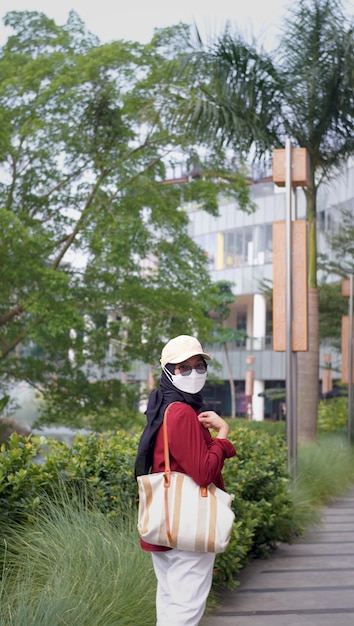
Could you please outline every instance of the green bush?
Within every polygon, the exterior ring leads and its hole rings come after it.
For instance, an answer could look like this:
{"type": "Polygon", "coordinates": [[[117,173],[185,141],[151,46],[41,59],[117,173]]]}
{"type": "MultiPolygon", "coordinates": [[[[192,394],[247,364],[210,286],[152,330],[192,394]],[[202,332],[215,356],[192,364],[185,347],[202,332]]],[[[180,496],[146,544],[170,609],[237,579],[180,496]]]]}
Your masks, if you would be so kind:
{"type": "Polygon", "coordinates": [[[347,429],[348,417],[348,402],[346,397],[339,397],[328,400],[323,400],[318,403],[318,432],[321,433],[328,432],[343,431],[347,429]]]}
{"type": "MultiPolygon", "coordinates": [[[[58,441],[12,435],[7,448],[3,447],[0,454],[0,522],[9,525],[30,523],[36,520],[48,498],[55,501],[56,493],[63,488],[70,498],[82,497],[89,508],[99,511],[113,520],[124,518],[127,507],[136,510],[138,494],[134,474],[134,461],[141,430],[134,433],[120,431],[101,434],[77,435],[72,446],[58,441]]],[[[295,489],[287,470],[287,452],[283,433],[273,435],[269,426],[264,433],[260,428],[254,429],[244,423],[238,422],[232,430],[230,437],[237,451],[237,456],[226,461],[223,472],[226,490],[235,495],[232,505],[236,518],[230,542],[226,551],[216,557],[214,580],[215,584],[232,585],[238,573],[252,557],[264,556],[280,542],[291,542],[302,532],[307,513],[310,509],[306,502],[311,500],[311,491],[318,482],[317,491],[324,490],[331,493],[329,476],[325,484],[321,478],[325,475],[319,468],[323,462],[323,450],[318,446],[318,455],[311,454],[314,464],[310,471],[309,461],[299,454],[300,476],[312,473],[317,479],[313,478],[310,485],[305,485],[303,479],[296,482],[299,489],[295,489]]],[[[328,465],[328,451],[325,462],[330,470],[334,490],[339,488],[340,468],[334,481],[333,471],[335,458],[328,465]]],[[[334,457],[341,458],[337,451],[333,451],[334,457]]]]}
{"type": "Polygon", "coordinates": [[[267,433],[270,435],[281,435],[284,437],[286,433],[286,421],[280,421],[264,420],[260,421],[250,420],[242,418],[238,418],[236,419],[228,419],[226,420],[230,428],[231,432],[236,429],[236,430],[240,427],[246,428],[246,429],[263,433],[267,433]]]}
{"type": "MultiPolygon", "coordinates": [[[[47,493],[53,498],[62,485],[71,498],[80,494],[89,504],[112,518],[121,517],[128,503],[137,507],[137,487],[134,477],[134,463],[140,432],[130,433],[119,431],[115,433],[77,435],[71,447],[62,442],[35,437],[24,439],[17,435],[11,437],[8,448],[0,453],[0,472],[2,476],[0,487],[1,505],[0,520],[24,523],[32,519],[36,511],[40,512],[47,493]]],[[[231,582],[246,563],[250,555],[258,555],[274,546],[275,542],[291,540],[298,530],[291,525],[292,505],[287,489],[286,452],[281,437],[253,431],[246,427],[239,426],[232,433],[232,439],[237,451],[237,457],[226,462],[224,470],[225,485],[228,491],[235,494],[233,505],[236,519],[230,543],[224,555],[218,555],[215,570],[215,582],[220,583],[231,582]]]]}
{"type": "Polygon", "coordinates": [[[43,469],[39,464],[34,462],[34,459],[38,453],[38,445],[32,441],[31,436],[25,437],[13,432],[6,445],[1,443],[0,462],[0,523],[10,522],[15,523],[20,523],[32,518],[40,503],[39,492],[43,483],[43,469]]]}
{"type": "MultiPolygon", "coordinates": [[[[0,626],[17,626],[31,624],[106,626],[118,624],[153,626],[156,583],[150,557],[140,549],[136,527],[137,513],[137,489],[133,475],[133,466],[139,434],[118,432],[99,435],[77,436],[71,449],[64,443],[37,438],[27,439],[13,434],[8,448],[2,447],[0,455],[0,486],[2,535],[0,597],[1,607],[0,626]]],[[[354,482],[354,457],[352,448],[344,436],[329,434],[320,436],[316,444],[298,448],[298,475],[294,481],[287,474],[287,457],[283,434],[275,436],[240,424],[232,432],[231,438],[237,450],[237,457],[227,460],[223,473],[227,490],[235,494],[233,505],[236,517],[230,542],[226,551],[216,556],[213,587],[237,585],[237,574],[255,556],[264,556],[280,541],[291,542],[305,524],[314,521],[314,511],[331,497],[341,492],[354,482]]]]}
{"type": "Polygon", "coordinates": [[[84,491],[88,499],[93,502],[97,508],[111,516],[121,515],[121,503],[125,507],[128,502],[133,503],[137,502],[137,489],[134,477],[134,462],[139,438],[138,433],[132,434],[125,431],[118,431],[99,434],[77,435],[74,440],[72,446],[53,440],[47,441],[49,449],[46,454],[45,459],[44,469],[52,478],[51,482],[55,485],[57,480],[65,481],[67,491],[84,491]]]}
{"type": "Polygon", "coordinates": [[[13,432],[6,447],[2,446],[0,456],[0,523],[10,519],[13,523],[21,523],[31,519],[42,502],[45,493],[55,493],[58,487],[64,482],[68,493],[84,493],[88,500],[110,516],[121,515],[121,503],[137,502],[136,484],[133,475],[134,458],[138,442],[138,436],[122,431],[114,433],[101,434],[77,435],[72,446],[55,440],[42,437],[22,437],[13,432]]]}

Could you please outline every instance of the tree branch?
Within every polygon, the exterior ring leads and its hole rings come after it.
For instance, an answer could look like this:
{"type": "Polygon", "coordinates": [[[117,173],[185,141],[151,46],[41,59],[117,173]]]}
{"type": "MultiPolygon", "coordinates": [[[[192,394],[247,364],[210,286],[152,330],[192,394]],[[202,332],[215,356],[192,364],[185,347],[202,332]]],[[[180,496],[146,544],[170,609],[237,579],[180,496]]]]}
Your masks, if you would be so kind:
{"type": "MultiPolygon", "coordinates": [[[[3,359],[8,356],[8,355],[15,347],[21,343],[25,337],[29,334],[30,330],[28,327],[27,327],[20,332],[16,339],[15,339],[1,351],[1,355],[0,358],[3,359]]],[[[44,315],[42,315],[34,322],[33,326],[38,326],[44,318],[44,315]]]]}
{"type": "Polygon", "coordinates": [[[4,315],[0,316],[0,326],[4,325],[10,321],[15,317],[20,314],[23,313],[23,308],[21,305],[17,305],[11,309],[6,313],[4,315]]]}
{"type": "Polygon", "coordinates": [[[53,263],[53,268],[57,269],[66,253],[75,239],[80,230],[80,228],[86,217],[89,209],[96,194],[103,180],[107,175],[108,171],[103,171],[100,175],[95,184],[86,202],[83,210],[78,220],[74,229],[71,234],[67,238],[65,244],[57,256],[53,263]]]}

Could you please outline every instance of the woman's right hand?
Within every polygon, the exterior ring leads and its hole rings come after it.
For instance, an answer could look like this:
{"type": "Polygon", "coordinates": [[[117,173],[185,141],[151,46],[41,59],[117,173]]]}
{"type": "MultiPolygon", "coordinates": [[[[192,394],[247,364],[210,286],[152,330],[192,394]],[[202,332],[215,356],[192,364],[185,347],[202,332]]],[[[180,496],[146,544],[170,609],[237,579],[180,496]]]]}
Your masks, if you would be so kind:
{"type": "Polygon", "coordinates": [[[217,438],[228,439],[229,427],[226,421],[222,418],[214,411],[202,411],[198,416],[199,421],[205,428],[210,429],[217,431],[217,438]]]}

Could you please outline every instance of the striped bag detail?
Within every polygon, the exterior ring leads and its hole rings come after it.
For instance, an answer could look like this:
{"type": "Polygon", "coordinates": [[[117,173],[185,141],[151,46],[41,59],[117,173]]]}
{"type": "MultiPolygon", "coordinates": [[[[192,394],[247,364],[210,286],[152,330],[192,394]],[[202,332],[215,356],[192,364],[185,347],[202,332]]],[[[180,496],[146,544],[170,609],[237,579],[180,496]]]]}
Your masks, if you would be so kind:
{"type": "Polygon", "coordinates": [[[164,427],[165,472],[137,476],[139,495],[138,532],[145,541],[152,544],[191,551],[220,553],[225,550],[229,541],[235,516],[231,508],[231,504],[234,496],[218,488],[212,483],[206,487],[201,487],[188,475],[170,470],[167,432],[167,421],[165,412],[164,427]]]}

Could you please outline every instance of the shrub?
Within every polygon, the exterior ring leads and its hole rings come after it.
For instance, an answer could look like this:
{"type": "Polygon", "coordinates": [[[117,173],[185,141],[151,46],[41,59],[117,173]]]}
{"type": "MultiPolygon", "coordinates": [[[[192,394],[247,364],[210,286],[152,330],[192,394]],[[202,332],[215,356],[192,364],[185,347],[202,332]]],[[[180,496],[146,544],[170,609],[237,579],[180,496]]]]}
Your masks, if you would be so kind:
{"type": "Polygon", "coordinates": [[[41,437],[22,437],[13,432],[6,448],[2,446],[0,456],[0,521],[10,520],[14,523],[21,523],[31,519],[42,502],[44,493],[55,493],[59,486],[64,482],[68,493],[84,493],[88,500],[103,511],[113,516],[121,514],[120,505],[126,506],[127,501],[136,503],[137,491],[133,473],[134,458],[137,445],[137,436],[119,430],[117,433],[81,435],[77,435],[71,447],[64,443],[41,437]]]}
{"type": "Polygon", "coordinates": [[[322,433],[325,432],[343,431],[347,428],[348,418],[348,402],[346,397],[339,397],[328,400],[321,400],[318,404],[318,432],[322,433]]]}
{"type": "Polygon", "coordinates": [[[125,507],[128,502],[133,503],[137,502],[137,489],[134,477],[134,463],[138,442],[138,433],[132,434],[125,431],[119,431],[103,434],[77,435],[70,447],[63,443],[52,440],[48,442],[49,450],[45,457],[45,470],[52,478],[52,484],[56,484],[57,480],[64,481],[66,485],[66,489],[75,492],[84,490],[86,496],[102,511],[112,516],[121,515],[121,503],[125,507]]]}
{"type": "Polygon", "coordinates": [[[38,452],[38,446],[32,440],[30,436],[26,437],[13,433],[8,441],[7,445],[1,444],[0,463],[0,522],[21,523],[33,517],[40,502],[39,491],[43,482],[42,469],[34,460],[38,452]]]}
{"type": "MultiPolygon", "coordinates": [[[[123,518],[127,507],[137,508],[137,487],[134,477],[134,462],[140,434],[117,431],[116,433],[77,435],[71,447],[62,442],[41,438],[23,439],[16,435],[12,436],[9,450],[4,449],[0,455],[0,471],[2,478],[0,490],[1,502],[0,520],[24,523],[33,520],[36,513],[40,514],[48,494],[52,500],[63,486],[69,496],[83,498],[89,507],[98,510],[113,519],[123,518]]],[[[287,472],[287,457],[283,435],[273,435],[239,425],[230,434],[238,455],[225,463],[223,474],[227,491],[236,495],[232,504],[236,517],[230,543],[225,553],[216,557],[214,583],[231,585],[237,574],[252,556],[264,555],[280,541],[289,542],[301,531],[298,522],[294,522],[294,508],[289,488],[290,477],[287,472]]]]}
{"type": "Polygon", "coordinates": [[[230,428],[230,431],[236,430],[240,427],[250,430],[260,432],[261,434],[266,433],[273,436],[278,435],[285,437],[286,431],[286,421],[275,421],[269,420],[257,421],[240,418],[235,419],[227,419],[228,424],[230,428]]]}

